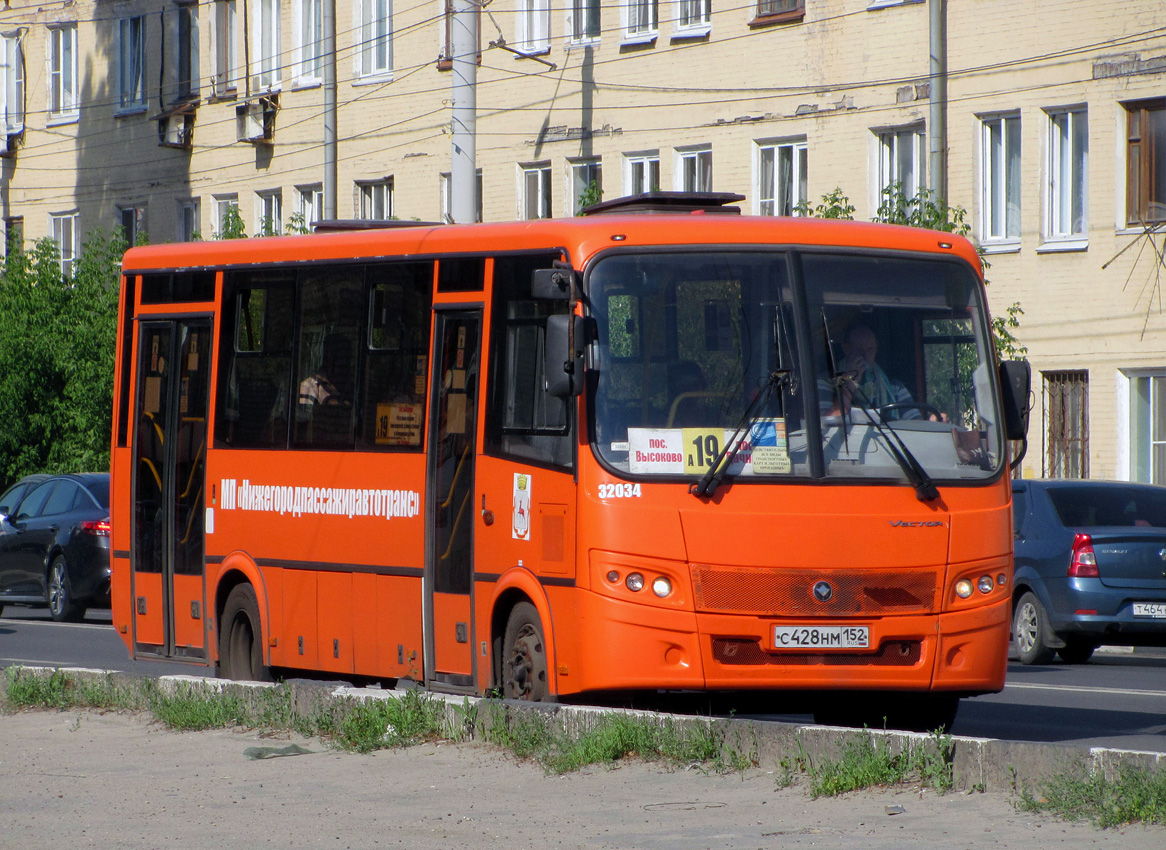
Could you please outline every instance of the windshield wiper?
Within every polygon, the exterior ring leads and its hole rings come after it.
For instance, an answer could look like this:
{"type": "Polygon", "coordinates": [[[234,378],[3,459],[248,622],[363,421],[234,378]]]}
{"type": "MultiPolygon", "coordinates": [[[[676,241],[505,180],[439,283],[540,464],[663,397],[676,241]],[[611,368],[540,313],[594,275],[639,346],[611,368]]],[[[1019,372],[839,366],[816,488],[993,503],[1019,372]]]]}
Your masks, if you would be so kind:
{"type": "Polygon", "coordinates": [[[853,379],[853,373],[838,370],[834,357],[834,350],[827,318],[823,309],[823,321],[833,383],[841,417],[841,426],[848,453],[847,413],[842,402],[842,389],[848,382],[851,386],[851,410],[856,399],[861,408],[914,488],[917,498],[921,501],[932,501],[939,498],[938,489],[926,471],[896,432],[883,418],[881,411],[874,407],[853,379]]]}
{"type": "Polygon", "coordinates": [[[790,372],[785,369],[771,372],[760,392],[747,409],[730,439],[725,442],[705,473],[699,481],[690,485],[689,491],[700,498],[711,498],[723,480],[731,464],[729,460],[731,453],[735,452],[743,433],[749,432],[765,408],[765,404],[772,392],[790,380],[790,372]]]}

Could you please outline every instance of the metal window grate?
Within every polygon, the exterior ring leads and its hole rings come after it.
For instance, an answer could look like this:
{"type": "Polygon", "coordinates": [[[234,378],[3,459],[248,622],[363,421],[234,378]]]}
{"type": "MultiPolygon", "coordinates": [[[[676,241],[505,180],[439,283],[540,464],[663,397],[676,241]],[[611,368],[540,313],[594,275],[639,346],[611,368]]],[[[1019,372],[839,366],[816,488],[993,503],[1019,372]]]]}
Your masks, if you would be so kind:
{"type": "Polygon", "coordinates": [[[1083,371],[1043,372],[1045,437],[1043,476],[1050,478],[1087,478],[1089,474],[1088,417],[1088,371],[1083,371]]]}

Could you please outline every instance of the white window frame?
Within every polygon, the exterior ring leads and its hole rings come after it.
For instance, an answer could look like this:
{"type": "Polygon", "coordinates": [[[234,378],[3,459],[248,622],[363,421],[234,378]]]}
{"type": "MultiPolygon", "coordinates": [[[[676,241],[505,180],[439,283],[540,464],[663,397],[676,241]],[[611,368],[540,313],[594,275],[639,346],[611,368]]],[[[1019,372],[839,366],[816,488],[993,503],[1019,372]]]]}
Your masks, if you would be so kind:
{"type": "Polygon", "coordinates": [[[1061,109],[1047,109],[1048,127],[1045,233],[1045,249],[1085,249],[1088,241],[1088,115],[1085,106],[1061,109]]]}
{"type": "Polygon", "coordinates": [[[281,50],[281,0],[252,0],[253,23],[252,30],[252,67],[250,71],[254,88],[259,91],[278,91],[282,85],[281,50]]]}
{"type": "Polygon", "coordinates": [[[321,183],[296,186],[297,212],[303,219],[303,225],[310,230],[314,224],[322,218],[324,212],[323,195],[323,187],[321,183]]]}
{"type": "Polygon", "coordinates": [[[1121,413],[1125,413],[1127,427],[1118,431],[1127,435],[1124,456],[1119,459],[1119,476],[1132,481],[1142,481],[1149,483],[1166,484],[1166,480],[1155,481],[1153,455],[1155,446],[1166,446],[1166,439],[1154,439],[1154,417],[1166,417],[1166,410],[1162,410],[1155,400],[1154,385],[1158,382],[1166,383],[1166,375],[1160,371],[1138,371],[1122,373],[1128,384],[1128,392],[1119,394],[1119,430],[1121,426],[1121,413]],[[1139,383],[1144,381],[1147,390],[1145,406],[1135,403],[1135,399],[1139,394],[1139,383]],[[1144,453],[1137,444],[1143,437],[1146,443],[1144,453]],[[1122,411],[1122,401],[1126,407],[1122,411]]]}
{"type": "Polygon", "coordinates": [[[199,5],[191,0],[182,0],[175,4],[172,27],[174,48],[173,61],[173,94],[176,99],[184,99],[196,97],[200,88],[199,11],[199,5]]]}
{"type": "Polygon", "coordinates": [[[591,44],[600,41],[602,29],[602,5],[600,0],[567,0],[566,6],[567,18],[566,30],[569,44],[591,44]],[[593,24],[593,31],[589,30],[593,24]]]}
{"type": "Polygon", "coordinates": [[[516,49],[523,54],[532,55],[550,52],[550,0],[518,0],[518,8],[516,42],[516,49]]]}
{"type": "Polygon", "coordinates": [[[364,220],[385,220],[392,219],[394,215],[394,178],[390,176],[378,180],[364,181],[357,181],[355,185],[356,191],[355,203],[357,218],[364,220]]]}
{"type": "Polygon", "coordinates": [[[549,162],[523,164],[519,168],[518,178],[519,218],[523,220],[550,219],[553,215],[551,166],[549,162]]]}
{"type": "Polygon", "coordinates": [[[579,203],[582,192],[586,190],[592,181],[596,182],[601,192],[603,187],[602,172],[602,161],[600,157],[568,161],[568,190],[565,194],[568,200],[568,205],[564,213],[569,217],[578,215],[580,207],[579,203]]]}
{"type": "MultiPolygon", "coordinates": [[[[447,223],[453,223],[452,211],[453,201],[452,192],[453,186],[450,172],[440,172],[441,220],[447,223]]],[[[483,192],[482,169],[478,168],[476,172],[477,191],[476,202],[475,222],[483,222],[483,192]]]]}
{"type": "Polygon", "coordinates": [[[72,210],[64,213],[50,214],[49,235],[57,245],[60,255],[60,267],[62,275],[65,279],[72,279],[75,262],[80,255],[80,216],[78,211],[72,210]]]}
{"type": "Polygon", "coordinates": [[[255,236],[266,235],[280,235],[282,231],[282,190],[276,189],[255,192],[255,224],[253,232],[255,236]],[[266,227],[269,222],[270,227],[266,227]]]}
{"type": "Polygon", "coordinates": [[[393,11],[392,0],[355,0],[356,37],[358,41],[354,51],[354,74],[362,80],[391,78],[393,71],[393,11]]]}
{"type": "Polygon", "coordinates": [[[323,74],[323,32],[322,17],[324,0],[294,0],[293,21],[295,75],[297,86],[302,87],[321,85],[323,74]]]}
{"type": "Polygon", "coordinates": [[[201,205],[198,198],[176,200],[177,213],[176,220],[176,237],[178,241],[183,242],[191,241],[201,237],[201,205]]]}
{"type": "Polygon", "coordinates": [[[654,42],[659,34],[659,0],[625,0],[621,5],[621,22],[623,31],[622,44],[642,44],[654,42]]]}
{"type": "Polygon", "coordinates": [[[77,44],[77,25],[73,23],[49,25],[48,66],[48,125],[77,121],[79,114],[78,69],[77,44]]]}
{"type": "Polygon", "coordinates": [[[239,208],[239,199],[236,193],[221,195],[214,195],[214,201],[213,230],[216,238],[222,238],[224,215],[228,207],[234,207],[237,211],[239,208]]]}
{"type": "Polygon", "coordinates": [[[755,142],[754,155],[755,214],[772,216],[783,215],[799,215],[797,209],[799,205],[808,202],[806,187],[807,183],[808,145],[805,138],[782,140],[763,140],[755,142]],[[784,175],[781,165],[788,161],[788,173],[784,175]]]}
{"type": "Polygon", "coordinates": [[[701,37],[708,35],[711,31],[711,0],[676,0],[676,9],[673,27],[673,38],[681,38],[701,37]]]}
{"type": "Polygon", "coordinates": [[[629,195],[636,195],[661,189],[660,157],[659,150],[624,154],[624,194],[629,195]],[[655,174],[655,187],[652,182],[653,170],[655,174]]]}
{"type": "Polygon", "coordinates": [[[1014,250],[1019,248],[1022,224],[1021,213],[1021,197],[1023,176],[1020,114],[1017,112],[980,116],[980,242],[986,250],[1014,250]]]}
{"type": "Polygon", "coordinates": [[[213,5],[214,27],[212,42],[212,59],[214,70],[212,78],[212,90],[215,97],[225,98],[233,96],[237,92],[240,75],[238,40],[237,0],[214,0],[213,5]]]}
{"type": "Polygon", "coordinates": [[[0,46],[0,96],[3,100],[0,105],[3,115],[3,128],[6,135],[15,135],[24,131],[24,105],[25,85],[22,38],[20,33],[3,34],[0,46]]]}
{"type": "Polygon", "coordinates": [[[144,15],[119,19],[119,64],[118,71],[119,99],[117,110],[119,114],[143,111],[146,107],[145,66],[145,53],[146,19],[144,15]]]}
{"type": "Polygon", "coordinates": [[[675,184],[677,191],[693,192],[713,191],[712,152],[711,144],[686,148],[676,148],[675,184]]]}
{"type": "Polygon", "coordinates": [[[926,163],[927,159],[926,138],[922,125],[916,125],[882,128],[874,131],[877,146],[878,182],[875,188],[873,208],[877,209],[884,200],[883,192],[894,183],[900,183],[903,192],[908,200],[915,198],[926,186],[926,163]]]}

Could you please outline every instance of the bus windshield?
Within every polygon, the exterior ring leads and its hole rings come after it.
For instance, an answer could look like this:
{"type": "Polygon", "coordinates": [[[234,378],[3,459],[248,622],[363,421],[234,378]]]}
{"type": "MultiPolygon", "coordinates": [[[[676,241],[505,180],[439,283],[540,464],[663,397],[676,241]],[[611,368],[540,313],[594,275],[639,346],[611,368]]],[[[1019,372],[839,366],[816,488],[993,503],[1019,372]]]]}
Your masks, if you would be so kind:
{"type": "Polygon", "coordinates": [[[615,253],[597,261],[588,278],[589,306],[597,328],[591,351],[593,438],[596,453],[613,471],[633,477],[700,477],[737,433],[727,460],[729,476],[746,481],[810,477],[911,481],[906,455],[937,482],[994,478],[1003,462],[987,319],[976,274],[964,264],[941,259],[803,251],[737,250],[733,251],[615,253]],[[760,404],[752,404],[769,387],[760,404]]]}

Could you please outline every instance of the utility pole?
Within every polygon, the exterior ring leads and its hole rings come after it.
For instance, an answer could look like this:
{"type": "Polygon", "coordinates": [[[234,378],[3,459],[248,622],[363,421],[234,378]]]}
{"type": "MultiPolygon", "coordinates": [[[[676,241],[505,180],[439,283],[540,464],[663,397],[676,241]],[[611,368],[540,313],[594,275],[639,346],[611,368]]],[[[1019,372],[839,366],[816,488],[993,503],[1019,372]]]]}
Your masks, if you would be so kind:
{"type": "Polygon", "coordinates": [[[317,213],[323,220],[335,220],[337,216],[337,94],[336,67],[335,14],[335,0],[322,0],[322,43],[324,114],[323,143],[324,153],[323,210],[317,213]]]}
{"type": "Polygon", "coordinates": [[[929,182],[934,201],[947,203],[947,61],[946,14],[947,0],[928,0],[929,18],[929,45],[930,61],[929,94],[930,105],[929,114],[929,182]]]}
{"type": "Polygon", "coordinates": [[[476,84],[478,37],[478,9],[474,0],[451,0],[452,105],[451,194],[450,213],[454,223],[472,223],[476,217],[477,202],[476,159],[476,84]]]}

